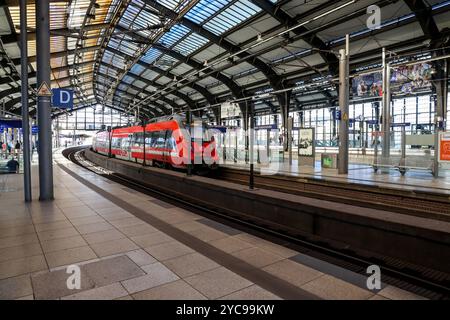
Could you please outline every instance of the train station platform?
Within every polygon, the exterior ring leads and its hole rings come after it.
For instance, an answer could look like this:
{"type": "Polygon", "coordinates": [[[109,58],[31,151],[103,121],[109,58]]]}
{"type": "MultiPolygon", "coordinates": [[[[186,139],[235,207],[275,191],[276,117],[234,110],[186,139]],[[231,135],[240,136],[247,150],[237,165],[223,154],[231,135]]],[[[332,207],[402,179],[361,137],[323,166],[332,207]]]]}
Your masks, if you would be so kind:
{"type": "MultiPolygon", "coordinates": [[[[289,177],[311,179],[356,185],[371,186],[387,189],[391,189],[407,191],[420,192],[450,196],[450,170],[441,170],[439,178],[434,178],[431,171],[421,170],[410,170],[403,176],[397,169],[391,169],[383,171],[381,169],[376,172],[370,164],[366,163],[361,163],[349,164],[349,169],[348,174],[338,174],[338,169],[332,169],[322,168],[320,161],[316,160],[314,166],[299,165],[297,159],[293,159],[291,165],[286,158],[283,162],[272,162],[269,164],[263,164],[255,163],[255,171],[267,176],[275,175],[289,177]]],[[[221,165],[228,168],[249,171],[249,164],[242,161],[233,161],[227,160],[221,165]]]]}
{"type": "MultiPolygon", "coordinates": [[[[50,202],[33,201],[30,205],[23,202],[22,175],[0,175],[0,299],[256,299],[422,299],[422,297],[389,285],[376,292],[366,289],[366,277],[326,262],[309,257],[290,248],[284,243],[277,244],[177,207],[104,178],[72,163],[59,154],[55,154],[54,176],[55,188],[55,200],[50,202]],[[81,271],[81,289],[68,289],[67,280],[70,275],[66,272],[69,265],[78,265],[81,271]],[[101,193],[89,187],[87,181],[102,189],[101,193]]],[[[33,196],[37,197],[37,167],[33,166],[33,196]]]]}

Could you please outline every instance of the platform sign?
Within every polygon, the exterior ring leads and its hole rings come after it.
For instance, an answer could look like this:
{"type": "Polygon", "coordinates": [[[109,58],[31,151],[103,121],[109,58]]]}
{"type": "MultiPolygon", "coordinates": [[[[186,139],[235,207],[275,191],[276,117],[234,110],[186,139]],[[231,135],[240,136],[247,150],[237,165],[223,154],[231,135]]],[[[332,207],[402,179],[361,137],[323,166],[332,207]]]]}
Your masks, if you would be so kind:
{"type": "Polygon", "coordinates": [[[439,162],[443,162],[450,163],[450,132],[445,132],[447,133],[441,133],[439,139],[439,162]]]}
{"type": "Polygon", "coordinates": [[[43,82],[42,82],[38,90],[37,91],[37,96],[40,97],[51,97],[52,95],[52,90],[51,92],[50,87],[45,81],[43,82]]]}
{"type": "Polygon", "coordinates": [[[39,131],[38,128],[38,126],[34,125],[33,125],[31,129],[32,135],[37,135],[39,131]]]}
{"type": "Polygon", "coordinates": [[[411,126],[411,123],[391,123],[391,127],[407,127],[411,126]]]}
{"type": "Polygon", "coordinates": [[[221,119],[223,119],[236,118],[241,116],[241,111],[239,105],[235,103],[231,103],[228,102],[221,104],[221,119]]]}
{"type": "Polygon", "coordinates": [[[73,108],[73,90],[69,89],[60,89],[56,88],[51,90],[53,94],[52,97],[52,103],[53,107],[55,107],[69,109],[73,108]]]}
{"type": "Polygon", "coordinates": [[[273,124],[269,125],[263,125],[255,126],[255,130],[274,130],[278,129],[278,128],[277,124],[273,124]]]}

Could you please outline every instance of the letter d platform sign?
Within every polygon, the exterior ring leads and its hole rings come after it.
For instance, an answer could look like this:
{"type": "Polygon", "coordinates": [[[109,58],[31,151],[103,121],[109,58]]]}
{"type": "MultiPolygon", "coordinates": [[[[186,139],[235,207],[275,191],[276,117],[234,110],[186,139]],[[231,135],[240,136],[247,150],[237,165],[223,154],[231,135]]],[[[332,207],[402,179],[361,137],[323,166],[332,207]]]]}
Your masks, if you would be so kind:
{"type": "Polygon", "coordinates": [[[53,94],[52,97],[52,103],[53,107],[62,108],[73,108],[73,90],[69,89],[56,89],[56,88],[51,90],[53,94]]]}

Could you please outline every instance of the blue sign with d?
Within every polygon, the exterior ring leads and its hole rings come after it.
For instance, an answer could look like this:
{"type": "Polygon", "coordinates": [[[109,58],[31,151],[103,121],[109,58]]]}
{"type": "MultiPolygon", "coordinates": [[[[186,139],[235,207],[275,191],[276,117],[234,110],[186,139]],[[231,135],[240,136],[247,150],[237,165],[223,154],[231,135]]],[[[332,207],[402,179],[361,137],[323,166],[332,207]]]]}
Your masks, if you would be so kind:
{"type": "Polygon", "coordinates": [[[73,90],[69,89],[62,89],[54,88],[56,89],[52,89],[52,101],[53,107],[64,108],[73,108],[73,90]]]}

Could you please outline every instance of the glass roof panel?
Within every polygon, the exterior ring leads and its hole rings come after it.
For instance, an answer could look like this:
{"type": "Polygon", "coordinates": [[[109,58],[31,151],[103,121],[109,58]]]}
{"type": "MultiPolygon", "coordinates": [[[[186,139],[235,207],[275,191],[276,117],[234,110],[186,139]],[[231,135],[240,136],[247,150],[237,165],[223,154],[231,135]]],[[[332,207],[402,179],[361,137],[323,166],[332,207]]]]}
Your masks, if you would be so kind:
{"type": "Polygon", "coordinates": [[[195,33],[191,33],[190,35],[180,42],[174,47],[175,50],[186,56],[189,55],[197,50],[202,47],[209,42],[209,40],[195,33]]]}
{"type": "Polygon", "coordinates": [[[141,61],[148,63],[152,63],[153,62],[160,56],[161,56],[161,52],[159,50],[152,48],[151,49],[147,51],[147,52],[141,59],[141,61]]]}
{"type": "Polygon", "coordinates": [[[172,27],[170,31],[164,34],[159,41],[159,43],[160,43],[167,47],[171,47],[172,46],[187,34],[190,32],[190,29],[180,24],[177,24],[172,27]]]}
{"type": "Polygon", "coordinates": [[[229,0],[201,0],[190,10],[189,10],[185,17],[199,24],[201,24],[221,9],[231,1],[229,0]]]}
{"type": "Polygon", "coordinates": [[[204,25],[205,29],[209,30],[217,35],[220,35],[244,21],[248,19],[254,15],[263,10],[247,0],[238,0],[233,4],[222,12],[209,21],[204,25]]]}

